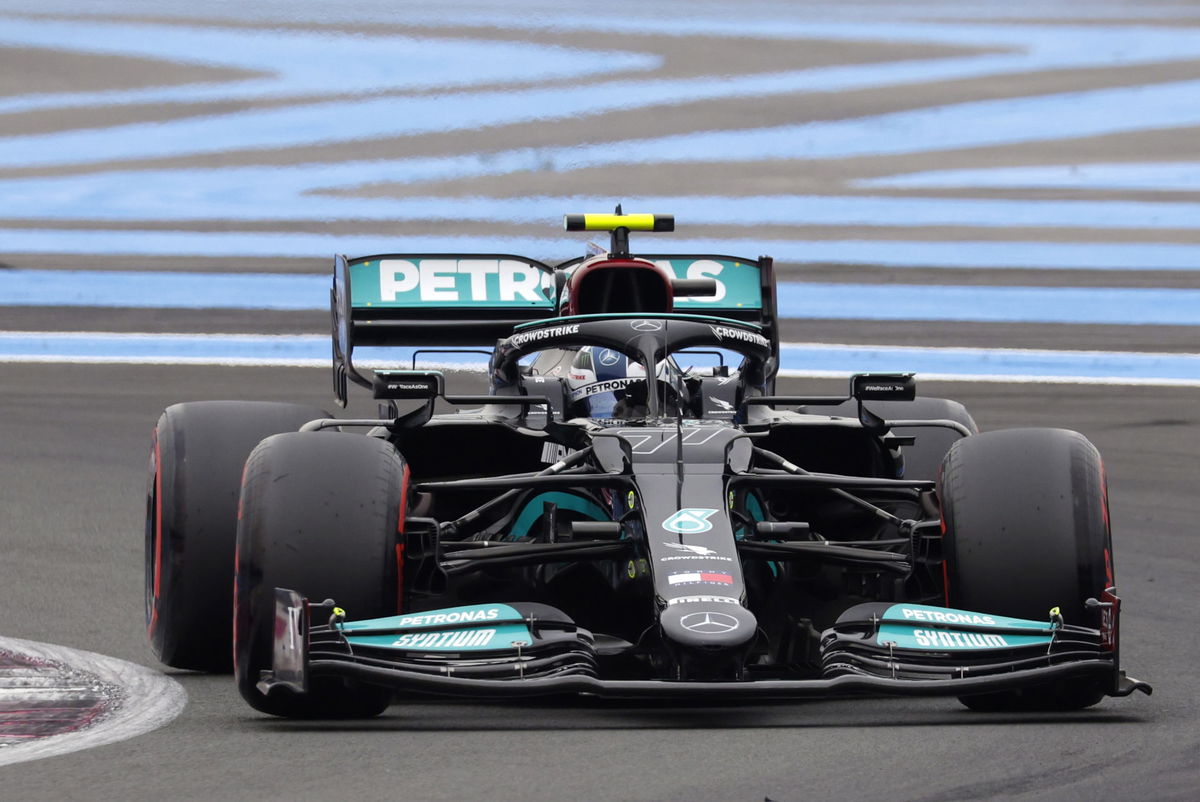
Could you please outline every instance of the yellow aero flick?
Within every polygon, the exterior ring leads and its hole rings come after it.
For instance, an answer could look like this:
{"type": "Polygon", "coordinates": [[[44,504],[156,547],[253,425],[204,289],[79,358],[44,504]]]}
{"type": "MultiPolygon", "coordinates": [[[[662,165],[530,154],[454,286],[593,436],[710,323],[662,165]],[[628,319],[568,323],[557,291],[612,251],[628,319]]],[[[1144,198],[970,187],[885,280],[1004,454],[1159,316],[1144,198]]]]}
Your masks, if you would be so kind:
{"type": "Polygon", "coordinates": [[[569,214],[564,216],[564,228],[568,231],[612,231],[618,228],[625,228],[631,231],[674,231],[674,215],[638,214],[606,214],[569,214]]]}

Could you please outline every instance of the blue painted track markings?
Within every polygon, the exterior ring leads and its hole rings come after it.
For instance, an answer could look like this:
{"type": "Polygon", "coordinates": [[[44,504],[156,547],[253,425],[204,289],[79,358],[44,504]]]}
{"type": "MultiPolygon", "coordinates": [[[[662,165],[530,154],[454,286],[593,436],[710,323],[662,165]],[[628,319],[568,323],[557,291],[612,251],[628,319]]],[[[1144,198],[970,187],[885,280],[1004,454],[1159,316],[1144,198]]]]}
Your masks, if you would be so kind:
{"type": "MultiPolygon", "coordinates": [[[[1004,287],[937,285],[891,285],[781,282],[778,287],[779,315],[784,318],[1004,322],[1081,323],[1123,325],[1200,325],[1200,290],[1151,288],[1004,287]]],[[[0,287],[0,306],[75,306],[143,308],[327,310],[330,277],[323,274],[181,273],[98,271],[16,270],[5,272],[0,287]]]]}

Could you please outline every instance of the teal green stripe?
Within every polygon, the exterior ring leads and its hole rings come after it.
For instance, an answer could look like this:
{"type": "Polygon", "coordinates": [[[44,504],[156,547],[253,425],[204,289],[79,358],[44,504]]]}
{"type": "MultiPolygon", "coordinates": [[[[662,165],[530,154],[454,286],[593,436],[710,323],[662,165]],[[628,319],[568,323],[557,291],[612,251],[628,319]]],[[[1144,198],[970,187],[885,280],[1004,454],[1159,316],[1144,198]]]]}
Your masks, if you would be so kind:
{"type": "Polygon", "coordinates": [[[510,536],[516,538],[526,536],[536,520],[542,516],[545,503],[553,503],[561,509],[571,510],[596,521],[609,521],[611,517],[606,510],[590,500],[574,494],[558,491],[539,493],[528,502],[511,527],[510,536]]]}
{"type": "Polygon", "coordinates": [[[671,320],[694,321],[709,323],[720,323],[742,327],[752,331],[761,332],[762,326],[755,323],[715,316],[678,313],[606,313],[569,316],[540,320],[519,324],[514,327],[514,332],[529,328],[584,321],[608,319],[642,319],[646,318],[671,320]]]}

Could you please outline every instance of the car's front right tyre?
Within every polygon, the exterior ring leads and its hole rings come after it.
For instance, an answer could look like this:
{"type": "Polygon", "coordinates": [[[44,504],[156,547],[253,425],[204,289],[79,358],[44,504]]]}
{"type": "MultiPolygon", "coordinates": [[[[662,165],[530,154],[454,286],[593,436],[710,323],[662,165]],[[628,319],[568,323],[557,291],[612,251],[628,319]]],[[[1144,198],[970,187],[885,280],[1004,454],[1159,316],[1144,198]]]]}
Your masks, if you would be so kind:
{"type": "Polygon", "coordinates": [[[279,688],[265,696],[256,686],[262,671],[271,668],[275,630],[274,588],[288,588],[317,603],[331,598],[353,619],[362,620],[400,613],[401,550],[396,548],[403,524],[408,472],[402,457],[390,443],[374,437],[332,432],[306,432],[277,435],[260,442],[247,461],[241,496],[234,603],[234,663],[239,692],[253,708],[269,714],[298,718],[367,717],[379,714],[390,704],[393,694],[386,688],[329,678],[314,678],[306,695],[279,688]]]}

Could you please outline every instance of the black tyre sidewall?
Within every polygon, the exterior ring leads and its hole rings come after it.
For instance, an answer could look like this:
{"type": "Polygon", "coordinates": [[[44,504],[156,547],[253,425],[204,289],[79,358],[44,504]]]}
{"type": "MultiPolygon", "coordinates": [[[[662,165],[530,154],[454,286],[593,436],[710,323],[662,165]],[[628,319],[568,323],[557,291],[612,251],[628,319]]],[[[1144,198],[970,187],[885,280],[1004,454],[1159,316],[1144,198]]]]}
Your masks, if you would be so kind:
{"type": "Polygon", "coordinates": [[[159,660],[172,667],[222,672],[231,670],[232,584],[238,501],[244,460],[260,440],[270,435],[299,429],[306,421],[330,416],[319,408],[285,403],[226,401],[181,403],[167,408],[157,423],[152,438],[147,499],[145,592],[148,639],[159,660]]]}
{"type": "Polygon", "coordinates": [[[277,586],[293,590],[317,603],[331,597],[355,621],[400,613],[398,540],[406,498],[407,470],[399,453],[386,441],[357,434],[299,433],[271,436],[258,445],[247,462],[241,499],[242,515],[238,526],[235,619],[235,672],[241,694],[251,706],[262,712],[289,717],[358,717],[378,714],[389,704],[392,693],[380,688],[317,679],[304,697],[281,690],[265,696],[255,687],[263,670],[271,668],[275,625],[274,592],[277,586]]]}

